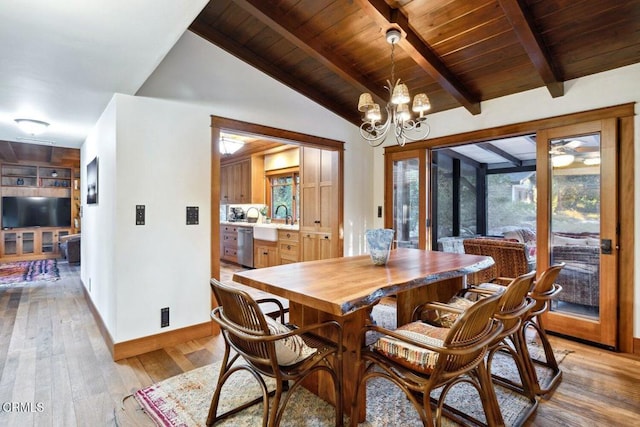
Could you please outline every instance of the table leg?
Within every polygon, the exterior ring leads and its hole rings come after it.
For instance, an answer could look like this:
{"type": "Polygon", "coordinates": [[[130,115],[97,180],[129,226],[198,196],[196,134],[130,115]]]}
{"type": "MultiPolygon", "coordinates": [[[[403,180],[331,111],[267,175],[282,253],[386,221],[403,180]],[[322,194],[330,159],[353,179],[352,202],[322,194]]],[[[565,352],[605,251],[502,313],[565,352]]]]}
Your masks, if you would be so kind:
{"type": "MultiPolygon", "coordinates": [[[[360,334],[362,327],[369,321],[370,309],[364,308],[344,316],[336,316],[305,306],[290,302],[290,321],[295,324],[302,325],[315,323],[330,320],[337,320],[343,327],[343,344],[345,348],[343,359],[342,397],[345,414],[351,417],[351,406],[354,399],[357,377],[356,366],[357,350],[363,345],[360,334]]],[[[322,373],[304,382],[304,386],[317,395],[333,404],[335,400],[333,384],[329,376],[322,373]]],[[[366,408],[366,393],[361,393],[361,398],[359,421],[364,421],[366,408]]],[[[333,333],[334,329],[327,329],[327,338],[336,339],[333,333]]]]}

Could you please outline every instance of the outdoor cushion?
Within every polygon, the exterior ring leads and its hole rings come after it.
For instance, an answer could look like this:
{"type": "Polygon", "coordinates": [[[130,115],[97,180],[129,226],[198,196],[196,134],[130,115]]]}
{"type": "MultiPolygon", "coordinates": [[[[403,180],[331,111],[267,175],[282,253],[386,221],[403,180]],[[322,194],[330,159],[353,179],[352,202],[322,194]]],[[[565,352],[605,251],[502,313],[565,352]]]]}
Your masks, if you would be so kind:
{"type": "MultiPolygon", "coordinates": [[[[300,336],[295,335],[275,341],[276,356],[279,364],[283,366],[289,366],[301,362],[315,353],[317,349],[308,346],[300,336]]],[[[274,319],[268,316],[265,316],[269,330],[273,334],[278,334],[290,332],[290,328],[274,319]]]]}
{"type": "MultiPolygon", "coordinates": [[[[438,359],[439,353],[431,351],[386,335],[378,339],[372,347],[377,351],[383,354],[390,359],[410,369],[420,372],[430,374],[435,366],[438,359]]],[[[442,328],[429,325],[420,321],[416,321],[402,326],[394,331],[399,334],[417,342],[438,346],[442,346],[443,341],[449,332],[449,328],[442,328]]]]}

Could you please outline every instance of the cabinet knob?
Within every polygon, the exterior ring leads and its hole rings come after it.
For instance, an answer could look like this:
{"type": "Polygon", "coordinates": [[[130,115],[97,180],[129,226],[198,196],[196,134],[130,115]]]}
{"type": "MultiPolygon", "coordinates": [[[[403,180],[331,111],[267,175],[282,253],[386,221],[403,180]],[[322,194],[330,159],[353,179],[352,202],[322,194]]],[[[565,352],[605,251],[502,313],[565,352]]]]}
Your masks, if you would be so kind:
{"type": "Polygon", "coordinates": [[[329,236],[325,235],[324,237],[325,239],[329,239],[329,236]]]}
{"type": "Polygon", "coordinates": [[[292,234],[288,233],[286,234],[287,238],[290,238],[292,236],[290,235],[292,234]]]}
{"type": "Polygon", "coordinates": [[[289,245],[287,245],[287,249],[290,250],[291,250],[291,246],[289,245]]]}

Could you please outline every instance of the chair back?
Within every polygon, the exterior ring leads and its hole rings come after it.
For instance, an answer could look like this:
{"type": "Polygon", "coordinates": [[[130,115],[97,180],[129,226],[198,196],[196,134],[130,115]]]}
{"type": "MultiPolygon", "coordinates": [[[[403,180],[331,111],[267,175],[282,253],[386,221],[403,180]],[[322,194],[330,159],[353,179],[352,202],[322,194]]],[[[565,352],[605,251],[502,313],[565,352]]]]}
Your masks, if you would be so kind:
{"type": "Polygon", "coordinates": [[[435,371],[440,371],[445,377],[457,375],[461,371],[476,365],[484,356],[489,345],[501,331],[503,327],[501,322],[494,318],[502,293],[497,291],[496,293],[481,299],[465,310],[458,318],[451,328],[443,343],[446,350],[438,359],[435,371]]]}
{"type": "Polygon", "coordinates": [[[273,341],[265,341],[260,339],[270,334],[268,326],[263,313],[254,299],[246,292],[219,282],[215,279],[211,279],[210,284],[218,304],[212,314],[212,319],[219,324],[228,343],[233,348],[248,361],[261,369],[275,368],[277,364],[275,348],[273,341]]]}
{"type": "Polygon", "coordinates": [[[542,273],[535,283],[530,295],[535,300],[535,304],[531,311],[531,316],[540,315],[549,309],[549,301],[559,293],[562,291],[562,287],[556,283],[556,281],[561,271],[564,267],[566,263],[559,263],[551,266],[542,273]]]}
{"type": "Polygon", "coordinates": [[[472,284],[477,284],[491,281],[499,277],[511,278],[512,279],[522,275],[528,273],[530,269],[527,256],[527,250],[525,244],[502,239],[477,238],[463,240],[465,253],[470,254],[488,256],[492,257],[495,263],[494,266],[480,272],[468,276],[468,282],[472,284]]]}
{"type": "Polygon", "coordinates": [[[498,311],[495,316],[503,322],[504,328],[501,334],[503,337],[512,334],[520,325],[525,313],[529,312],[534,305],[533,299],[527,297],[534,285],[536,272],[533,271],[517,277],[507,286],[500,299],[498,306],[498,311]]]}

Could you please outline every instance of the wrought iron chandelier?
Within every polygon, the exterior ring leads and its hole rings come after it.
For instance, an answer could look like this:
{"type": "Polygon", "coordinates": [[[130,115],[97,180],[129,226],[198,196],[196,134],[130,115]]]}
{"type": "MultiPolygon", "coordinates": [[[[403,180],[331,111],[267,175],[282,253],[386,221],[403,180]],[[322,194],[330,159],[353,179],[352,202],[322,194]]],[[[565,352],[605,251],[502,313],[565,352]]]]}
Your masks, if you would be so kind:
{"type": "Polygon", "coordinates": [[[391,46],[391,79],[387,81],[385,88],[389,91],[390,99],[385,108],[387,116],[385,122],[381,122],[382,118],[380,105],[374,102],[371,93],[364,93],[359,96],[358,110],[364,113],[363,123],[360,127],[360,135],[373,147],[380,146],[385,140],[389,131],[393,129],[396,141],[400,146],[404,146],[407,141],[416,141],[428,138],[430,130],[425,114],[431,107],[429,99],[425,93],[419,93],[413,98],[412,110],[419,115],[416,119],[412,119],[409,109],[410,96],[407,86],[399,79],[395,81],[395,71],[394,48],[401,38],[401,31],[391,27],[386,33],[386,40],[391,46]]]}

